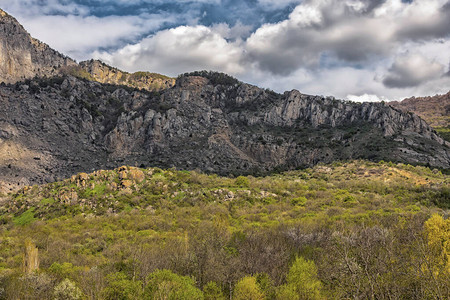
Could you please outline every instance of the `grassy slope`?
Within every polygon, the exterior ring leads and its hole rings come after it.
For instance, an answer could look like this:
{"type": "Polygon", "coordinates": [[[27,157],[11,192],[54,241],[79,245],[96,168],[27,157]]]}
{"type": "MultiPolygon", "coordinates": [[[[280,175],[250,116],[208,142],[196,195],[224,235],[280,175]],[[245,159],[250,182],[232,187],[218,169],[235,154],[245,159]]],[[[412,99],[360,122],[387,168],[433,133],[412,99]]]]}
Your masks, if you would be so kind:
{"type": "MultiPolygon", "coordinates": [[[[108,284],[104,277],[115,272],[124,272],[130,281],[145,285],[145,278],[156,269],[170,269],[178,274],[194,276],[200,289],[209,281],[216,281],[226,295],[232,292],[232,286],[246,274],[267,273],[274,287],[282,285],[294,257],[300,255],[315,262],[323,286],[321,295],[332,298],[378,295],[425,297],[430,294],[426,273],[419,276],[421,257],[415,254],[418,245],[427,245],[422,239],[423,223],[434,213],[447,214],[450,207],[449,177],[436,170],[399,164],[355,162],[339,163],[259,178],[249,177],[227,178],[197,173],[171,170],[126,168],[79,175],[65,181],[26,189],[5,198],[1,207],[0,248],[0,284],[3,280],[5,293],[12,296],[11,283],[18,284],[21,270],[24,238],[31,238],[40,250],[41,270],[55,282],[67,277],[76,282],[86,295],[101,297],[108,284]],[[65,263],[71,269],[64,275],[54,271],[56,267],[65,263]],[[343,265],[351,260],[355,267],[351,274],[343,265]],[[340,256],[344,250],[349,252],[347,258],[340,256]],[[368,252],[371,262],[363,259],[368,252]]],[[[439,290],[449,291],[448,283],[440,282],[439,290]]],[[[37,293],[24,287],[21,296],[37,293]]]]}

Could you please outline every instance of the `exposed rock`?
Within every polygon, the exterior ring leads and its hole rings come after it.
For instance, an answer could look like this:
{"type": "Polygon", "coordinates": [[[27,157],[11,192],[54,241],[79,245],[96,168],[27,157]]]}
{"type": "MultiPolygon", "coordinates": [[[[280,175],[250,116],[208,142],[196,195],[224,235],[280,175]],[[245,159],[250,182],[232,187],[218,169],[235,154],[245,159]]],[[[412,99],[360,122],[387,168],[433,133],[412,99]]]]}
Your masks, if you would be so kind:
{"type": "Polygon", "coordinates": [[[129,177],[130,179],[136,181],[134,182],[141,183],[145,178],[145,174],[140,170],[136,168],[131,168],[129,171],[129,177]]]}
{"type": "Polygon", "coordinates": [[[63,55],[52,49],[47,45],[31,37],[17,21],[16,19],[0,9],[0,82],[10,83],[36,76],[52,76],[58,74],[58,69],[64,66],[68,66],[77,64],[73,60],[63,55]]]}
{"type": "Polygon", "coordinates": [[[160,74],[147,72],[139,72],[131,73],[125,72],[107,65],[99,60],[90,60],[79,63],[79,65],[91,78],[87,77],[98,82],[119,85],[124,85],[152,91],[158,91],[172,87],[175,83],[175,79],[160,74]]]}
{"type": "MultiPolygon", "coordinates": [[[[163,91],[158,95],[103,85],[99,83],[80,80],[70,76],[63,79],[31,80],[30,85],[39,86],[38,94],[9,85],[0,88],[0,132],[7,132],[0,141],[0,181],[6,182],[5,188],[13,190],[24,186],[18,180],[24,178],[31,184],[63,178],[76,173],[127,165],[157,166],[166,168],[195,169],[222,174],[262,174],[270,171],[310,166],[323,162],[361,158],[373,160],[390,160],[424,164],[447,169],[450,165],[449,146],[417,115],[404,112],[381,103],[353,103],[303,94],[294,90],[281,95],[242,83],[230,85],[214,84],[207,77],[182,76],[174,87],[163,91]]],[[[143,176],[132,168],[121,167],[120,178],[139,182],[143,176]]],[[[88,181],[87,174],[80,174],[73,181],[83,187],[88,181]]]]}
{"type": "MultiPolygon", "coordinates": [[[[450,168],[449,145],[420,117],[380,103],[353,103],[303,94],[295,90],[280,94],[241,82],[225,74],[209,72],[197,72],[180,76],[175,83],[172,79],[146,73],[129,74],[95,61],[86,62],[79,65],[30,37],[18,22],[4,12],[0,12],[0,73],[4,82],[12,82],[35,76],[42,77],[0,86],[0,188],[5,192],[17,190],[24,186],[54,181],[82,172],[114,168],[121,165],[171,167],[190,170],[198,169],[223,175],[264,174],[268,172],[312,166],[318,163],[362,158],[372,160],[391,160],[444,168],[450,168]],[[155,77],[165,81],[158,92],[144,91],[155,82],[155,77]],[[45,78],[72,68],[79,75],[45,78]],[[130,87],[104,84],[92,80],[121,85],[123,77],[130,87]]],[[[143,180],[142,172],[134,168],[120,167],[121,186],[117,187],[111,181],[111,188],[129,190],[132,185],[143,180]]],[[[87,187],[90,177],[84,172],[72,178],[73,183],[80,187],[87,187]]]]}

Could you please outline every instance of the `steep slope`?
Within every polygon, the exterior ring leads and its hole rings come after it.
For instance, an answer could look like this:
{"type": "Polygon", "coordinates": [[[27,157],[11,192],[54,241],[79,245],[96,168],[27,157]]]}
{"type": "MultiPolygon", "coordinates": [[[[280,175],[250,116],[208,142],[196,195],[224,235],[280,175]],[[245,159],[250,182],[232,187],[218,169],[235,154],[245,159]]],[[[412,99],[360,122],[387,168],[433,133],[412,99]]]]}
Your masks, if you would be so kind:
{"type": "Polygon", "coordinates": [[[14,190],[22,186],[64,178],[78,172],[117,167],[122,164],[197,169],[222,174],[262,174],[276,170],[291,169],[314,165],[318,163],[359,158],[400,161],[446,168],[450,166],[449,146],[418,116],[398,110],[380,103],[348,103],[329,98],[305,95],[295,90],[279,94],[240,82],[224,74],[203,72],[180,76],[175,86],[159,93],[102,84],[73,77],[28,80],[27,82],[0,87],[0,180],[5,183],[4,190],[14,190]]]}
{"type": "Polygon", "coordinates": [[[435,127],[450,127],[450,90],[447,94],[431,96],[427,97],[414,97],[405,99],[399,102],[395,101],[389,102],[389,105],[399,108],[405,111],[409,111],[415,113],[424,119],[430,126],[435,127]]]}
{"type": "Polygon", "coordinates": [[[10,83],[36,76],[52,76],[58,74],[58,69],[64,66],[69,66],[77,64],[73,60],[63,55],[52,49],[47,45],[31,37],[17,21],[16,19],[0,9],[0,82],[10,83]]]}
{"type": "Polygon", "coordinates": [[[201,71],[180,76],[174,84],[173,79],[149,73],[129,74],[92,60],[79,65],[32,38],[14,18],[2,12],[0,21],[2,64],[1,74],[3,82],[13,82],[29,77],[35,78],[0,86],[0,180],[3,191],[12,191],[26,185],[54,181],[82,171],[92,171],[104,168],[113,168],[123,164],[197,169],[222,174],[263,174],[268,172],[316,165],[317,163],[358,158],[399,161],[445,168],[450,168],[449,144],[444,141],[419,117],[379,103],[348,103],[329,98],[305,95],[296,90],[279,94],[243,83],[225,74],[201,71]],[[62,77],[49,77],[59,73],[62,77]],[[112,85],[107,82],[129,85],[112,85]]]}
{"type": "Polygon", "coordinates": [[[79,63],[79,66],[91,76],[93,80],[103,83],[122,85],[153,91],[157,91],[172,87],[175,83],[175,79],[160,74],[147,72],[139,72],[131,73],[125,72],[107,65],[99,60],[90,60],[79,63]]]}

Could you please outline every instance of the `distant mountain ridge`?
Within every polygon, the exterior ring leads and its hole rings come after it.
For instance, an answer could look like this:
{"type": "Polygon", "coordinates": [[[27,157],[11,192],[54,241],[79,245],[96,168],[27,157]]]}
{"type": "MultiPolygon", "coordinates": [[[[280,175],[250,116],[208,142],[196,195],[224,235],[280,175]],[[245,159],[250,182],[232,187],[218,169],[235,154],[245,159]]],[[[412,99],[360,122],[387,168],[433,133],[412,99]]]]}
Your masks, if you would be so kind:
{"type": "Polygon", "coordinates": [[[413,97],[405,99],[401,101],[395,101],[389,102],[389,105],[399,108],[405,111],[410,111],[415,113],[424,119],[430,126],[435,127],[450,127],[450,90],[447,94],[424,97],[413,97]]]}
{"type": "Polygon", "coordinates": [[[450,169],[450,144],[446,142],[423,120],[414,114],[405,112],[382,103],[355,103],[304,94],[294,90],[281,94],[241,82],[227,74],[203,71],[184,74],[175,79],[149,73],[127,73],[93,60],[77,64],[41,43],[35,42],[13,18],[5,14],[0,22],[2,62],[7,61],[12,72],[1,73],[4,82],[10,83],[0,86],[0,183],[3,191],[13,191],[24,186],[66,178],[75,173],[115,168],[121,165],[173,167],[190,170],[194,169],[225,175],[253,174],[258,175],[276,171],[307,167],[323,162],[358,159],[397,161],[450,169]]]}
{"type": "Polygon", "coordinates": [[[13,17],[0,9],[0,82],[9,83],[13,83],[35,77],[50,77],[62,74],[67,74],[104,83],[117,84],[140,88],[152,91],[168,88],[174,85],[176,79],[155,73],[145,72],[128,73],[109,66],[97,60],[91,60],[82,62],[78,64],[72,59],[54,50],[47,45],[31,37],[19,22],[13,17]]]}

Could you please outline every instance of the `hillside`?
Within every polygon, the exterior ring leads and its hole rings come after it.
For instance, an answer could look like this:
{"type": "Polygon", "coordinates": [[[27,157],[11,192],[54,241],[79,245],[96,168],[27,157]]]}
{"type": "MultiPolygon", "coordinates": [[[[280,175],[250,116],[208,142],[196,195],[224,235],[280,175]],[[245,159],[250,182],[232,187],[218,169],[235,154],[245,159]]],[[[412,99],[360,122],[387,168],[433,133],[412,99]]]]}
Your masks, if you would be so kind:
{"type": "Polygon", "coordinates": [[[435,127],[450,127],[450,91],[446,94],[424,97],[414,97],[405,99],[399,102],[394,100],[388,104],[406,111],[410,111],[415,113],[424,119],[430,126],[435,127]]]}
{"type": "Polygon", "coordinates": [[[123,165],[173,167],[188,170],[197,170],[224,175],[266,174],[276,171],[308,167],[318,163],[361,158],[376,161],[383,160],[405,162],[447,169],[450,165],[450,146],[416,115],[404,112],[381,103],[352,103],[318,96],[306,95],[294,90],[280,94],[241,82],[226,74],[202,71],[180,75],[176,80],[157,74],[141,72],[130,74],[93,60],[78,64],[32,38],[13,17],[3,13],[0,26],[3,62],[7,62],[8,71],[1,73],[5,82],[0,88],[0,191],[14,191],[26,185],[49,182],[68,177],[75,173],[114,168],[123,165]]]}
{"type": "Polygon", "coordinates": [[[70,176],[74,173],[116,167],[122,164],[197,169],[222,174],[263,174],[277,170],[287,170],[336,160],[364,158],[374,160],[404,161],[444,168],[450,167],[449,146],[422,120],[415,115],[402,112],[380,103],[348,103],[332,99],[306,95],[293,91],[279,94],[240,82],[224,74],[201,72],[180,76],[174,87],[160,92],[150,92],[69,77],[29,80],[25,82],[0,87],[0,111],[3,117],[0,124],[0,177],[5,191],[15,190],[26,185],[53,181],[70,176]]]}
{"type": "Polygon", "coordinates": [[[52,49],[47,45],[31,37],[19,22],[13,17],[0,9],[0,82],[9,83],[13,83],[36,77],[51,77],[63,74],[67,74],[103,83],[116,84],[145,89],[151,91],[155,91],[171,87],[175,83],[175,79],[155,73],[143,72],[130,73],[121,71],[111,67],[99,61],[92,60],[79,63],[78,65],[75,61],[52,49]]]}
{"type": "Polygon", "coordinates": [[[291,300],[297,293],[296,287],[314,286],[304,291],[312,299],[382,298],[386,297],[416,299],[447,298],[450,294],[447,250],[432,241],[448,234],[448,222],[432,213],[442,213],[450,208],[449,186],[450,178],[437,170],[400,164],[355,161],[347,163],[337,163],[260,178],[248,177],[227,178],[195,172],[127,167],[87,174],[81,173],[61,182],[27,188],[3,198],[0,205],[1,216],[0,221],[0,283],[2,299],[47,299],[58,290],[63,281],[68,279],[73,291],[77,290],[90,299],[140,299],[143,294],[148,296],[156,292],[182,299],[225,299],[216,297],[238,293],[245,276],[255,276],[243,282],[255,281],[254,288],[270,300],[288,294],[291,300]],[[21,276],[24,240],[34,254],[30,259],[39,264],[40,273],[21,276]],[[303,274],[304,282],[297,282],[289,274],[303,274]],[[166,290],[156,282],[179,286],[166,290]]]}
{"type": "Polygon", "coordinates": [[[414,112],[422,118],[439,133],[442,137],[448,141],[450,141],[450,91],[447,94],[424,97],[414,97],[405,99],[399,102],[395,101],[389,102],[389,105],[407,111],[414,112]]]}
{"type": "Polygon", "coordinates": [[[100,61],[96,60],[90,60],[88,61],[80,62],[79,67],[90,75],[91,79],[101,83],[120,85],[125,85],[131,87],[148,90],[149,91],[160,91],[172,87],[175,83],[175,79],[160,74],[147,72],[140,72],[130,73],[122,71],[116,68],[111,67],[100,61]]]}

